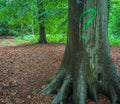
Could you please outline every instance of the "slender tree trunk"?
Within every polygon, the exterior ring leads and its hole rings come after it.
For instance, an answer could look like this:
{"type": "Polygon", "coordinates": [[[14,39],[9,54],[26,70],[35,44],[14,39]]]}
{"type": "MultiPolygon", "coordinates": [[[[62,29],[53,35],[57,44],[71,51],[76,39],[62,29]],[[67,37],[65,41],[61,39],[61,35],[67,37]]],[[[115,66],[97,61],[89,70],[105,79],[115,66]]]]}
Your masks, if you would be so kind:
{"type": "Polygon", "coordinates": [[[40,38],[39,43],[47,43],[45,31],[45,27],[44,24],[40,24],[40,38]]]}
{"type": "MultiPolygon", "coordinates": [[[[34,27],[35,23],[34,16],[32,16],[32,22],[31,31],[32,35],[35,35],[35,31],[34,27]]],[[[31,5],[31,14],[35,15],[33,13],[33,7],[31,5]]]]}
{"type": "Polygon", "coordinates": [[[35,35],[34,26],[34,18],[32,21],[32,27],[31,32],[32,30],[32,35],[35,35]]]}
{"type": "Polygon", "coordinates": [[[24,39],[24,33],[23,28],[24,26],[22,22],[21,25],[21,39],[24,39]]]}
{"type": "Polygon", "coordinates": [[[44,7],[43,2],[44,1],[37,0],[38,9],[38,13],[39,17],[38,15],[39,25],[39,43],[47,43],[45,29],[45,22],[44,24],[45,15],[41,14],[45,11],[43,5],[44,7]]]}
{"type": "Polygon", "coordinates": [[[111,57],[109,48],[108,39],[108,0],[84,0],[82,1],[82,5],[78,4],[81,2],[77,2],[74,0],[69,0],[69,9],[68,30],[68,38],[65,52],[63,60],[61,66],[60,70],[53,81],[49,84],[47,88],[44,89],[40,92],[43,93],[48,94],[57,92],[57,96],[55,97],[51,103],[52,104],[69,104],[69,102],[72,102],[72,104],[86,104],[86,102],[87,96],[91,98],[92,100],[97,101],[98,99],[98,93],[102,93],[110,98],[112,104],[120,104],[120,75],[115,67],[111,57]],[[89,25],[85,31],[84,32],[82,28],[85,23],[90,19],[93,14],[94,13],[89,13],[86,15],[84,17],[80,22],[80,25],[79,22],[79,17],[81,12],[91,8],[93,8],[97,10],[97,15],[94,21],[89,25]],[[82,34],[86,34],[86,38],[82,40],[82,34]]]}

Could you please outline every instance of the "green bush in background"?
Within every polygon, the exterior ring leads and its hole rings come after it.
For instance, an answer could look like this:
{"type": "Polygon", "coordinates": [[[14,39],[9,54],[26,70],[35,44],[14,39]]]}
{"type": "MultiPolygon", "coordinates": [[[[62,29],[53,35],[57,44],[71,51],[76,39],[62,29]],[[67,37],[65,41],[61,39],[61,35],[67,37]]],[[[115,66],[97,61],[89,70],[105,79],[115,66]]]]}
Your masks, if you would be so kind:
{"type": "MultiPolygon", "coordinates": [[[[28,0],[24,1],[24,3],[19,0],[5,1],[7,0],[0,0],[0,36],[3,35],[11,35],[15,37],[16,39],[16,43],[23,42],[38,42],[39,40],[39,28],[38,13],[38,9],[36,0],[28,0]],[[21,40],[22,34],[24,38],[22,39],[21,40]]],[[[67,1],[63,0],[59,1],[60,0],[52,0],[48,2],[48,0],[43,0],[41,1],[45,3],[44,7],[46,11],[41,14],[45,14],[45,21],[44,19],[45,24],[45,28],[47,40],[49,42],[66,43],[67,27],[68,19],[67,21],[68,13],[68,5],[67,1]]],[[[110,45],[115,45],[119,46],[120,44],[120,4],[119,0],[110,0],[111,2],[111,6],[109,12],[109,41],[110,45]]]]}
{"type": "Polygon", "coordinates": [[[109,41],[110,45],[115,45],[120,46],[120,20],[119,22],[120,18],[120,4],[119,0],[111,0],[111,6],[109,14],[109,30],[108,28],[109,32],[108,30],[109,34],[109,41]]]}

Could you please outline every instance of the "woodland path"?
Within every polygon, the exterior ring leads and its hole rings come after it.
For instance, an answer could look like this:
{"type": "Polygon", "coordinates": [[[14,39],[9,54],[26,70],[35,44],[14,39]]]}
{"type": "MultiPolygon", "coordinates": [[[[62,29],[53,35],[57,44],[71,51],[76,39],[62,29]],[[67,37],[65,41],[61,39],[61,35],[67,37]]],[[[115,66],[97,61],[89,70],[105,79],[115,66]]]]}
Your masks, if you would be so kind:
{"type": "MultiPolygon", "coordinates": [[[[60,65],[63,55],[65,47],[65,45],[63,44],[56,44],[50,43],[45,45],[36,43],[32,44],[28,44],[15,46],[15,45],[11,43],[13,45],[4,45],[0,44],[0,104],[50,104],[50,102],[52,99],[54,95],[48,95],[50,96],[38,94],[38,91],[46,86],[46,80],[51,77],[52,77],[56,74],[59,69],[60,65]]],[[[111,47],[111,53],[114,60],[120,72],[120,47],[111,47]]],[[[100,95],[100,100],[96,103],[99,104],[111,104],[107,97],[100,95]]],[[[95,103],[88,99],[88,104],[97,104],[95,103]]]]}

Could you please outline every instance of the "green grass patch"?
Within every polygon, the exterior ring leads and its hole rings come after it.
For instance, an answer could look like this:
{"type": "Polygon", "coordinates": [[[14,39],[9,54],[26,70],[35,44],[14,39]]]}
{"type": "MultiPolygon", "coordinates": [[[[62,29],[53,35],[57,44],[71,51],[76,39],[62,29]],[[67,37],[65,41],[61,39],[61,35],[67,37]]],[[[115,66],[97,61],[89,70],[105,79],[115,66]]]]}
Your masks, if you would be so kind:
{"type": "Polygon", "coordinates": [[[24,43],[33,42],[37,42],[39,37],[34,35],[25,35],[23,39],[20,37],[22,36],[20,36],[16,38],[15,39],[15,43],[18,43],[16,44],[20,43],[24,43]]]}
{"type": "MultiPolygon", "coordinates": [[[[67,37],[65,35],[61,34],[54,35],[50,34],[46,34],[47,41],[49,42],[62,43],[66,43],[67,37]]],[[[26,35],[25,34],[24,39],[20,39],[22,38],[20,36],[15,39],[16,41],[16,43],[20,43],[33,42],[38,42],[39,38],[38,34],[37,36],[33,35],[26,35]]]]}
{"type": "Polygon", "coordinates": [[[62,43],[66,43],[67,38],[65,34],[58,34],[54,35],[50,34],[47,34],[46,37],[47,37],[47,41],[50,42],[62,43]]]}
{"type": "MultiPolygon", "coordinates": [[[[66,43],[67,37],[65,34],[58,34],[54,35],[50,34],[47,34],[46,37],[48,42],[61,43],[66,43]]],[[[20,36],[16,38],[15,37],[15,42],[16,44],[21,43],[35,42],[38,42],[39,38],[38,34],[37,36],[33,35],[26,35],[25,34],[24,39],[20,39],[22,38],[20,36]]],[[[112,46],[120,46],[120,36],[109,35],[109,44],[112,46]]],[[[3,43],[6,43],[8,41],[3,41],[3,43]]]]}

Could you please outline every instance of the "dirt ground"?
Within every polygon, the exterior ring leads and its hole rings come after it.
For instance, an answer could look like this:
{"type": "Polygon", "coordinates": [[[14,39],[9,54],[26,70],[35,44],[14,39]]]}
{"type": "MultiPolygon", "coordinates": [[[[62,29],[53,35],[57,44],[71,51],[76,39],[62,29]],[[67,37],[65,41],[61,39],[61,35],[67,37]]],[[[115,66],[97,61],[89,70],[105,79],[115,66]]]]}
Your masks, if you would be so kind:
{"type": "MultiPolygon", "coordinates": [[[[65,45],[61,44],[56,44],[50,43],[46,45],[34,43],[34,44],[23,45],[13,46],[14,45],[7,47],[9,46],[4,46],[0,45],[0,104],[50,104],[50,101],[53,99],[54,95],[47,95],[39,94],[38,92],[46,86],[46,82],[48,78],[52,77],[56,74],[59,69],[60,65],[63,55],[65,47],[65,45]]],[[[120,47],[111,47],[111,53],[116,65],[120,72],[120,47]]],[[[96,103],[95,103],[89,99],[88,98],[87,104],[111,104],[108,98],[102,95],[100,95],[100,98],[98,102],[96,103]]]]}

